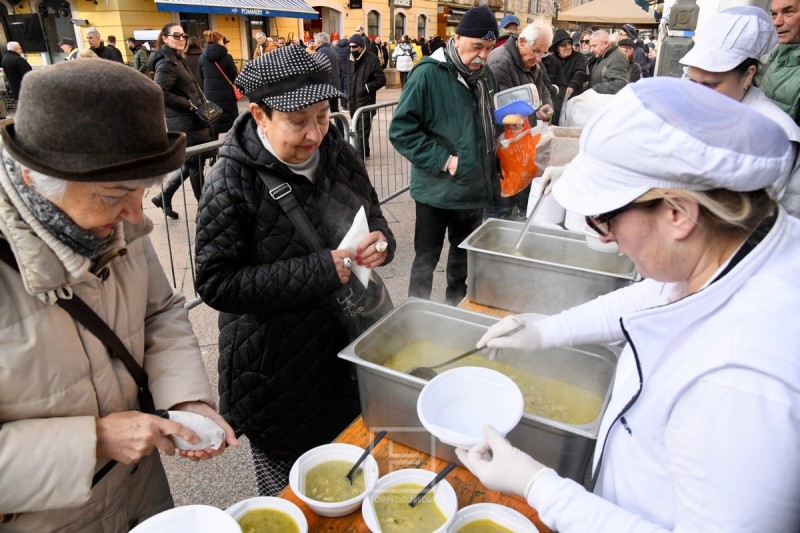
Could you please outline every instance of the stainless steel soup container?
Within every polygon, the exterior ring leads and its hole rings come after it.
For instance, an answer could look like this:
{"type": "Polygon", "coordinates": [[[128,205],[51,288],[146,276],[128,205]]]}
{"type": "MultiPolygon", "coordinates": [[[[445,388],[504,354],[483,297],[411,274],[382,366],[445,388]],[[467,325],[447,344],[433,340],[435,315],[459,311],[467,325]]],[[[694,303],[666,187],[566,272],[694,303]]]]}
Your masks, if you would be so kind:
{"type": "Polygon", "coordinates": [[[513,255],[513,245],[523,227],[522,223],[489,218],[458,246],[467,251],[468,261],[467,296],[472,302],[515,312],[533,312],[551,315],[630,284],[637,276],[632,260],[623,255],[592,250],[586,244],[586,237],[581,233],[553,228],[531,225],[520,249],[521,255],[513,255]]]}
{"type": "MultiPolygon", "coordinates": [[[[457,460],[453,448],[442,443],[425,430],[417,416],[416,401],[426,381],[382,366],[388,358],[413,341],[427,341],[460,351],[469,350],[497,318],[415,298],[409,298],[343,350],[338,356],[355,364],[359,384],[361,405],[365,426],[371,430],[387,429],[392,440],[446,460],[457,460]]],[[[596,419],[586,425],[571,425],[525,413],[520,423],[508,436],[512,444],[554,469],[561,475],[582,483],[595,445],[601,417],[609,400],[617,359],[616,350],[600,345],[552,349],[532,353],[504,350],[497,360],[546,377],[550,377],[594,392],[604,399],[596,419]]]]}

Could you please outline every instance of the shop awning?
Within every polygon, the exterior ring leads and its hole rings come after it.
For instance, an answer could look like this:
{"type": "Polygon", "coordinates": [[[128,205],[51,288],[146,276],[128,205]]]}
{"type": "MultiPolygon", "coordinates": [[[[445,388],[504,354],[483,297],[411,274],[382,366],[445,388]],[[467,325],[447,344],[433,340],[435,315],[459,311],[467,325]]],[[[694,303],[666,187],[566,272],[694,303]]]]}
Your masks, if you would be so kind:
{"type": "Polygon", "coordinates": [[[632,0],[594,0],[578,6],[561,12],[558,17],[559,22],[563,21],[578,22],[593,24],[612,24],[620,25],[628,23],[636,25],[658,25],[652,13],[645,12],[632,0]]]}
{"type": "Polygon", "coordinates": [[[291,18],[316,19],[319,17],[318,13],[303,0],[157,0],[156,5],[158,11],[237,15],[244,16],[282,17],[291,18]]]}

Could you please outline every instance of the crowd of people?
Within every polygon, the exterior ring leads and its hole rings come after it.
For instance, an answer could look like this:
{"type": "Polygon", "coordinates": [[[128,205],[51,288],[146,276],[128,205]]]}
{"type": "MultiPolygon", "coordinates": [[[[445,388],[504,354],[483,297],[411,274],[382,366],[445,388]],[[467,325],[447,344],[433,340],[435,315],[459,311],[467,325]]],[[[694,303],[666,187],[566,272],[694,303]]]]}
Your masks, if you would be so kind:
{"type": "Polygon", "coordinates": [[[458,306],[467,293],[467,255],[458,245],[488,217],[525,211],[526,194],[501,200],[494,95],[502,90],[533,83],[541,98],[528,123],[556,123],[564,103],[588,91],[616,95],[583,127],[578,154],[550,189],[557,201],[632,260],[644,280],[548,318],[524,314],[498,321],[478,342],[478,348],[527,350],[592,343],[623,342],[610,401],[602,418],[589,490],[517,449],[488,426],[482,443],[456,455],[488,488],[519,494],[557,531],[797,531],[800,527],[800,344],[792,318],[800,311],[800,287],[795,274],[800,257],[800,187],[797,63],[800,23],[794,0],[772,0],[772,14],[751,5],[731,8],[712,16],[685,57],[686,79],[653,76],[650,48],[629,23],[613,35],[604,30],[573,33],[507,15],[500,23],[487,5],[466,10],[452,38],[419,43],[405,35],[390,54],[380,38],[315,33],[293,44],[257,33],[254,57],[238,72],[222,32],[210,30],[194,43],[180,23],[164,24],[154,50],[128,38],[133,68],[123,65],[113,37],[86,30],[92,61],[82,61],[71,38],[60,41],[67,61],[31,72],[19,43],[10,42],[2,66],[20,103],[13,123],[0,126],[0,484],[0,530],[128,529],[173,505],[159,453],[200,461],[216,457],[245,434],[251,445],[259,495],[276,495],[286,487],[292,462],[310,448],[333,440],[361,411],[353,369],[336,355],[351,340],[341,318],[341,293],[354,279],[354,264],[372,269],[392,262],[398,246],[368,174],[372,113],[358,113],[357,138],[351,145],[329,119],[332,111],[347,108],[352,116],[376,101],[389,62],[410,64],[388,132],[390,143],[411,163],[410,194],[415,206],[414,252],[407,295],[430,300],[434,271],[448,238],[445,303],[458,306]],[[219,314],[219,412],[180,293],[170,286],[148,236],[154,226],[141,209],[146,189],[158,190],[151,201],[173,219],[172,196],[188,177],[198,204],[195,256],[197,292],[219,314]],[[206,180],[203,155],[187,158],[185,148],[223,136],[224,140],[206,180]],[[190,415],[207,419],[222,435],[211,447],[200,428],[179,421],[190,415]],[[367,228],[353,249],[340,244],[361,211],[367,228]],[[221,106],[222,116],[208,124],[196,112],[208,99],[221,106]],[[248,98],[247,112],[238,114],[238,92],[248,98]]]}

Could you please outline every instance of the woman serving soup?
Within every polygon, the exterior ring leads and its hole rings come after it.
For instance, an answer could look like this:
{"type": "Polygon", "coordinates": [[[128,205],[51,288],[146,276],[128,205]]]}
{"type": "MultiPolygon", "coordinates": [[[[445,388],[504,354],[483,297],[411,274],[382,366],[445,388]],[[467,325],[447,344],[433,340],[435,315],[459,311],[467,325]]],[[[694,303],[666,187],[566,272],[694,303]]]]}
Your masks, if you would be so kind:
{"type": "Polygon", "coordinates": [[[756,531],[800,531],[800,337],[796,332],[800,303],[800,221],[778,206],[765,190],[791,166],[788,137],[776,123],[748,107],[697,84],[671,78],[653,78],[628,86],[587,124],[581,136],[579,153],[552,190],[557,200],[569,210],[582,214],[605,242],[616,242],[646,280],[535,323],[531,315],[518,316],[528,327],[508,335],[516,321],[508,318],[491,327],[477,345],[526,350],[595,342],[628,341],[618,363],[611,399],[603,416],[593,464],[593,494],[513,447],[489,427],[485,442],[457,455],[489,488],[523,495],[548,526],[561,532],[756,531]]]}

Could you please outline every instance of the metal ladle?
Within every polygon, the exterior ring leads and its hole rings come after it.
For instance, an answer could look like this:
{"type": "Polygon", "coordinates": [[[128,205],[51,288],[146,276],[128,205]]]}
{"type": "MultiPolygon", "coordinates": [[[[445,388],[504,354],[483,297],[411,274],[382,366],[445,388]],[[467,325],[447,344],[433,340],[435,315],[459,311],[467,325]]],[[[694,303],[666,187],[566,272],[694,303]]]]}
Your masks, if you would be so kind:
{"type": "Polygon", "coordinates": [[[548,186],[551,181],[551,176],[543,176],[543,180],[541,186],[541,191],[539,196],[519,235],[515,241],[512,250],[514,252],[518,252],[521,245],[527,233],[529,228],[533,221],[544,199],[549,193],[548,186]]]}
{"type": "MultiPolygon", "coordinates": [[[[449,365],[468,356],[483,350],[486,346],[478,348],[474,348],[457,356],[435,365],[429,366],[421,366],[412,368],[407,371],[407,374],[424,379],[430,380],[437,376],[438,374],[435,369],[449,365]]],[[[524,323],[520,322],[517,326],[510,330],[504,335],[510,335],[525,327],[524,323]]]]}

